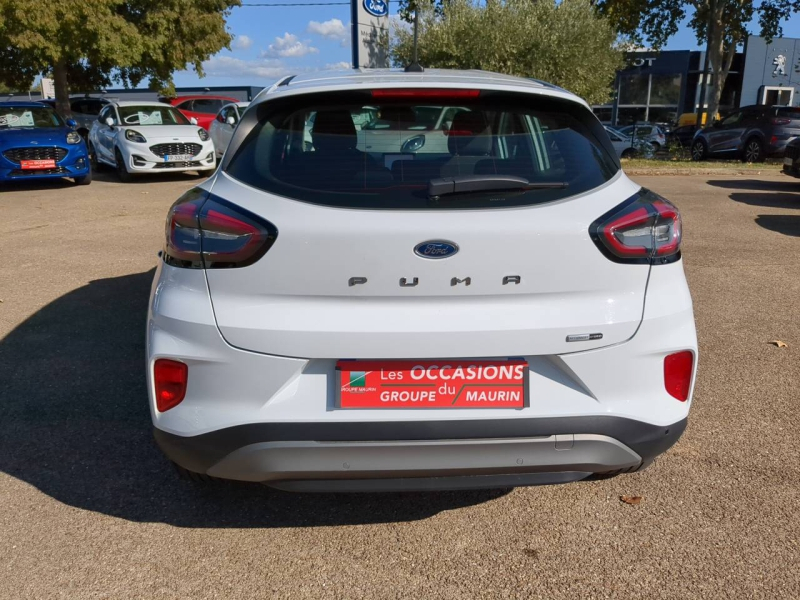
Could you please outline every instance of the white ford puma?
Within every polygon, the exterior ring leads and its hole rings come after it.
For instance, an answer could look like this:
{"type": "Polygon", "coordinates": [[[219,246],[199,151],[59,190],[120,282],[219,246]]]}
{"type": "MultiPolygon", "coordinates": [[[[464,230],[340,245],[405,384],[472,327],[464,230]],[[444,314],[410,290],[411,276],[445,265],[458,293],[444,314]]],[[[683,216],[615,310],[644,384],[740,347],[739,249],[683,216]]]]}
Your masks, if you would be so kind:
{"type": "Polygon", "coordinates": [[[108,103],[100,112],[89,133],[88,146],[94,169],[103,165],[115,168],[121,181],[130,181],[135,173],[154,173],[174,171],[194,171],[203,177],[208,175],[217,167],[214,146],[208,132],[191,122],[175,108],[164,103],[125,101],[108,103]]]}
{"type": "Polygon", "coordinates": [[[427,70],[423,73],[358,70],[287,78],[261,93],[241,120],[217,174],[176,201],[167,215],[165,245],[152,290],[147,331],[147,375],[156,440],[185,475],[262,482],[284,489],[306,491],[457,489],[567,482],[642,469],[679,439],[686,426],[698,358],[692,304],[681,261],[681,217],[673,204],[627,179],[603,128],[582,99],[548,84],[488,73],[427,70]],[[460,107],[447,128],[447,145],[434,152],[421,141],[410,151],[404,131],[426,136],[426,122],[397,128],[396,145],[385,135],[377,152],[359,147],[355,116],[422,115],[432,107],[460,107]]]}

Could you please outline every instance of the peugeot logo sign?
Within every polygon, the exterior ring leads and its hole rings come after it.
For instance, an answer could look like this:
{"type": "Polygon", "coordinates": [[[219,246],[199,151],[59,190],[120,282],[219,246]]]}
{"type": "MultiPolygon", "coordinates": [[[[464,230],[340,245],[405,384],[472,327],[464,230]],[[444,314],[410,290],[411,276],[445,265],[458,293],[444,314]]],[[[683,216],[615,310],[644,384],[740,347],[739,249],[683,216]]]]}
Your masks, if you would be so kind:
{"type": "Polygon", "coordinates": [[[366,11],[370,14],[376,17],[385,17],[388,13],[388,0],[363,0],[363,5],[366,11]]]}
{"type": "Polygon", "coordinates": [[[429,240],[416,245],[414,249],[415,254],[423,258],[436,259],[441,259],[449,257],[455,254],[459,251],[459,247],[455,243],[443,240],[429,240]]]}

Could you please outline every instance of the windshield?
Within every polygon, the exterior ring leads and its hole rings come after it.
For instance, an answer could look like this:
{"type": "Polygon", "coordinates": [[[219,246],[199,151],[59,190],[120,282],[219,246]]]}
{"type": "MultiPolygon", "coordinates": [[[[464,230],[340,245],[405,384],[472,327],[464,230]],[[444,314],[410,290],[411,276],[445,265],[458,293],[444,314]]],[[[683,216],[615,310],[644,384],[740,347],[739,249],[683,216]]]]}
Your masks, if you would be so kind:
{"type": "Polygon", "coordinates": [[[64,125],[62,120],[50,107],[8,106],[0,107],[0,128],[47,128],[60,127],[64,125]]]}
{"type": "Polygon", "coordinates": [[[189,120],[175,108],[166,106],[119,106],[118,110],[122,125],[134,125],[138,126],[161,125],[190,125],[189,120]]]}
{"type": "Polygon", "coordinates": [[[294,97],[291,102],[277,100],[260,106],[254,115],[258,122],[244,125],[250,131],[225,169],[232,177],[261,190],[299,200],[334,206],[369,208],[471,208],[526,205],[556,200],[592,189],[611,179],[620,169],[605,131],[588,109],[574,102],[545,97],[485,92],[470,102],[455,107],[444,104],[432,106],[430,96],[423,97],[424,104],[416,105],[413,96],[384,101],[378,106],[364,92],[340,92],[294,97]],[[434,206],[429,195],[429,183],[435,179],[466,176],[489,179],[504,176],[520,178],[530,184],[507,192],[492,190],[460,199],[448,196],[446,206],[434,206]],[[377,114],[371,126],[357,127],[353,117],[374,110],[377,114]]]}

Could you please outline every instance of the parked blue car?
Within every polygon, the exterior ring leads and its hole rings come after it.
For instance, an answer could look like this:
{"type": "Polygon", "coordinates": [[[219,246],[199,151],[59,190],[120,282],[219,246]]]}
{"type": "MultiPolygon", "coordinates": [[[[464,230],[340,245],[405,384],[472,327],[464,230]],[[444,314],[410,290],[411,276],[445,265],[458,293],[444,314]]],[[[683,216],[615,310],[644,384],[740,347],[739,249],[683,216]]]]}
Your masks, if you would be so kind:
{"type": "Polygon", "coordinates": [[[15,180],[32,180],[70,177],[80,186],[91,183],[92,176],[88,152],[83,138],[73,128],[75,124],[72,120],[65,121],[50,107],[40,102],[0,102],[0,183],[15,180]]]}

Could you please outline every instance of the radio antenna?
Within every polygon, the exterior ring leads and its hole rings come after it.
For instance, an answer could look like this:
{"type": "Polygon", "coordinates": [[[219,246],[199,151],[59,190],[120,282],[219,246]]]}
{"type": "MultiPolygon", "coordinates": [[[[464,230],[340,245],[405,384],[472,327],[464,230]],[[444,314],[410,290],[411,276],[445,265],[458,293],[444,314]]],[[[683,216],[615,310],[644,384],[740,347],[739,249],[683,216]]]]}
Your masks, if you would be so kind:
{"type": "Polygon", "coordinates": [[[417,7],[415,5],[413,28],[413,55],[412,62],[405,68],[405,72],[423,72],[424,68],[418,63],[418,40],[419,18],[419,12],[417,7]]]}

